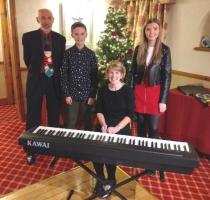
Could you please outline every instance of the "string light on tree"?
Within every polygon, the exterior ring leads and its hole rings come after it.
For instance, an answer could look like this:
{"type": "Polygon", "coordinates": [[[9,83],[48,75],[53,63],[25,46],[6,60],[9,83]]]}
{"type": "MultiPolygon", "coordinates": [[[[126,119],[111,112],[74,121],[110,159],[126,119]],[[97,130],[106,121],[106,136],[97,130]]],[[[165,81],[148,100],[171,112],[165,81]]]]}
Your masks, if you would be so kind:
{"type": "Polygon", "coordinates": [[[96,53],[98,58],[99,68],[99,82],[100,84],[104,84],[105,80],[105,72],[107,65],[110,61],[118,59],[119,60],[125,65],[127,73],[125,79],[126,82],[128,82],[128,75],[130,71],[132,55],[133,51],[133,43],[130,38],[130,33],[128,33],[126,28],[127,22],[126,16],[125,14],[125,10],[121,8],[115,8],[110,7],[109,9],[108,7],[108,13],[105,20],[105,29],[101,34],[101,35],[97,44],[97,48],[96,53]]]}

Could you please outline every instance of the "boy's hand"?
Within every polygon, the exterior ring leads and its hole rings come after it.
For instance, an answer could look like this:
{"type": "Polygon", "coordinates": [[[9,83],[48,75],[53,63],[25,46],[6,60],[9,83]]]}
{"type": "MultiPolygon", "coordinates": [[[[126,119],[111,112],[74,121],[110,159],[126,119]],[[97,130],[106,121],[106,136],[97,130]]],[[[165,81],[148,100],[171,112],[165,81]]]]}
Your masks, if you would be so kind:
{"type": "Polygon", "coordinates": [[[67,97],[65,98],[66,104],[71,105],[72,103],[72,98],[71,97],[67,97]]]}
{"type": "Polygon", "coordinates": [[[87,104],[89,105],[93,105],[95,103],[95,99],[91,98],[88,98],[87,104]]]}

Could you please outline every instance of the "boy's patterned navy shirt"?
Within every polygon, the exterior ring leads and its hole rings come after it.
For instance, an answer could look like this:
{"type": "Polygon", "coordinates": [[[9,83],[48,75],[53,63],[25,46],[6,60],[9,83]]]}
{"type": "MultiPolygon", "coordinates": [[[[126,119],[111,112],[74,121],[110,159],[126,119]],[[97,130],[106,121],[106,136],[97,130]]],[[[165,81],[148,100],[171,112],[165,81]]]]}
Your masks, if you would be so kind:
{"type": "Polygon", "coordinates": [[[91,50],[85,46],[84,48],[80,49],[78,49],[75,44],[74,46],[66,50],[64,56],[63,64],[61,68],[61,86],[65,97],[72,97],[74,101],[81,102],[88,101],[86,100],[90,97],[95,98],[97,87],[97,62],[95,53],[91,50]]]}

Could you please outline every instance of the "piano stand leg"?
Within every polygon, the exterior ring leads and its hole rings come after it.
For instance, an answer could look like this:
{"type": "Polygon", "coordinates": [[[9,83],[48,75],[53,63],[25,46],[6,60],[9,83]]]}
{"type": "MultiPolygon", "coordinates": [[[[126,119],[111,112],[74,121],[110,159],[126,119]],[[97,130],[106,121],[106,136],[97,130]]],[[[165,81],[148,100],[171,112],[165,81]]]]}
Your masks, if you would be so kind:
{"type": "Polygon", "coordinates": [[[160,181],[163,182],[164,180],[164,171],[159,171],[159,173],[160,181]]]}
{"type": "Polygon", "coordinates": [[[35,163],[36,158],[34,154],[29,154],[29,152],[26,156],[26,161],[28,165],[31,165],[35,163]]]}
{"type": "Polygon", "coordinates": [[[68,195],[67,198],[67,200],[70,200],[74,192],[74,190],[71,190],[68,195]]]}
{"type": "MultiPolygon", "coordinates": [[[[131,177],[124,180],[120,182],[110,189],[111,191],[112,192],[122,200],[127,200],[124,196],[117,191],[116,190],[117,188],[122,186],[134,180],[147,174],[149,172],[146,170],[142,172],[132,176],[131,177]]],[[[75,160],[73,159],[77,164],[92,176],[99,181],[104,185],[106,185],[106,181],[103,180],[99,177],[91,170],[88,167],[78,160],[75,160]]],[[[99,196],[95,194],[94,194],[84,200],[92,200],[99,196]]]]}
{"type": "Polygon", "coordinates": [[[54,166],[57,162],[59,159],[59,157],[54,157],[50,164],[50,167],[54,167],[54,166]]]}

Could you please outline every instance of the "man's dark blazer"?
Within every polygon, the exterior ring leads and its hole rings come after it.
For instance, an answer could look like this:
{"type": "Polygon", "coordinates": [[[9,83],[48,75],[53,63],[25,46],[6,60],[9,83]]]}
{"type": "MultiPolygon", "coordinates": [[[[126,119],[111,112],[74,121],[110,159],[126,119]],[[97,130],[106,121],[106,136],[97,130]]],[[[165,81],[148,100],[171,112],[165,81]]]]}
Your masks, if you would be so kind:
{"type": "MultiPolygon", "coordinates": [[[[26,88],[26,94],[27,98],[34,94],[34,91],[36,94],[41,91],[41,85],[40,87],[41,80],[41,76],[44,76],[40,73],[43,63],[43,59],[44,55],[42,42],[41,35],[41,29],[29,32],[23,34],[22,40],[23,46],[23,50],[24,60],[28,70],[28,74],[26,88]]],[[[54,85],[56,93],[59,97],[61,95],[60,84],[60,68],[62,64],[62,61],[65,49],[65,45],[66,39],[60,34],[53,31],[51,32],[52,44],[52,54],[54,71],[53,80],[54,85]]]]}

